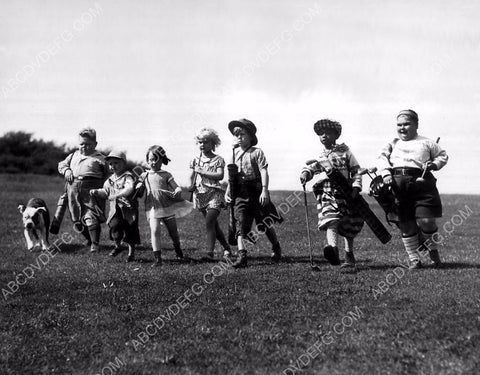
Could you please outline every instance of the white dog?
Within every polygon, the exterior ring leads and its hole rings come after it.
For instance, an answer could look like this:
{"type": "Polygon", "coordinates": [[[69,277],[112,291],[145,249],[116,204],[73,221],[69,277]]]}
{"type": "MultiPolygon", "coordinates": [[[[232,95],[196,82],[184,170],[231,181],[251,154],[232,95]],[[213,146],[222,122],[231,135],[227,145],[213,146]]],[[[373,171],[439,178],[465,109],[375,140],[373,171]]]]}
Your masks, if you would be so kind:
{"type": "Polygon", "coordinates": [[[50,217],[48,209],[44,201],[39,198],[33,198],[28,201],[27,205],[20,204],[18,208],[23,217],[24,234],[27,242],[27,247],[31,252],[37,244],[41,246],[42,250],[46,250],[49,248],[48,235],[50,223],[50,217]]]}

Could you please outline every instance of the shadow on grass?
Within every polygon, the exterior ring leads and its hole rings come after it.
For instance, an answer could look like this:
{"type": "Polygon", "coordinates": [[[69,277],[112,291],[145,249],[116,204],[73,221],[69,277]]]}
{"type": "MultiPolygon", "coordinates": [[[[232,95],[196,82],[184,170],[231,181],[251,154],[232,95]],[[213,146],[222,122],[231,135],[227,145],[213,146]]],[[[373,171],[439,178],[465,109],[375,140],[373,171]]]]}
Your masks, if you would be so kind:
{"type": "Polygon", "coordinates": [[[480,264],[476,264],[460,262],[451,262],[447,263],[445,262],[440,269],[480,269],[480,264]]]}
{"type": "MultiPolygon", "coordinates": [[[[440,268],[433,268],[433,264],[422,262],[425,269],[435,269],[439,270],[454,269],[480,269],[480,264],[465,263],[459,262],[444,262],[440,268]]],[[[398,267],[405,268],[405,263],[394,263],[390,264],[375,264],[366,266],[365,269],[374,270],[387,270],[394,269],[398,267]]]]}

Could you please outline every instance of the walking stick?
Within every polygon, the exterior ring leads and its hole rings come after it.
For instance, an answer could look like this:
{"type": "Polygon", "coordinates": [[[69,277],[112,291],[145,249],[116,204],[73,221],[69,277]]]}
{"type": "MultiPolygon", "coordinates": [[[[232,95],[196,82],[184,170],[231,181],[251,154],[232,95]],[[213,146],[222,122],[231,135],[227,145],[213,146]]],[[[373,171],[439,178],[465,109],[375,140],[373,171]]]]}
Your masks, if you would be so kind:
{"type": "Polygon", "coordinates": [[[310,231],[309,220],[308,209],[307,200],[307,196],[305,184],[302,184],[303,190],[304,199],[305,213],[307,232],[310,258],[310,262],[311,270],[314,271],[320,271],[320,270],[319,266],[315,265],[314,266],[313,257],[313,253],[312,248],[310,231]]]}

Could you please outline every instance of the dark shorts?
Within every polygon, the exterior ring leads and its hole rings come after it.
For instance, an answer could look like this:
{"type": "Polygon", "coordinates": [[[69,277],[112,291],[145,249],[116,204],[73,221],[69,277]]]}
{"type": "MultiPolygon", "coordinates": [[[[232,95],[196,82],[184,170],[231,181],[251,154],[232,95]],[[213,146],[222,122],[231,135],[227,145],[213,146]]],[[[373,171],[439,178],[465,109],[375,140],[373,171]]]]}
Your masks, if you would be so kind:
{"type": "Polygon", "coordinates": [[[416,181],[421,173],[416,173],[412,175],[393,175],[394,182],[393,187],[394,194],[398,201],[398,213],[399,221],[404,222],[422,218],[436,218],[442,216],[442,203],[436,185],[436,178],[428,171],[422,181],[416,181]]]}
{"type": "Polygon", "coordinates": [[[263,233],[275,223],[279,223],[283,222],[283,218],[280,213],[278,213],[273,203],[269,202],[266,206],[262,206],[259,201],[261,193],[261,184],[255,183],[250,183],[246,184],[240,184],[235,201],[234,210],[234,214],[236,222],[236,236],[241,235],[245,238],[249,236],[254,219],[256,223],[256,228],[255,232],[259,232],[263,233]]]}
{"type": "Polygon", "coordinates": [[[111,219],[109,223],[110,233],[110,239],[114,241],[123,241],[126,243],[131,245],[140,244],[140,236],[138,222],[138,213],[136,216],[134,222],[130,223],[124,218],[118,205],[115,215],[111,219]]]}

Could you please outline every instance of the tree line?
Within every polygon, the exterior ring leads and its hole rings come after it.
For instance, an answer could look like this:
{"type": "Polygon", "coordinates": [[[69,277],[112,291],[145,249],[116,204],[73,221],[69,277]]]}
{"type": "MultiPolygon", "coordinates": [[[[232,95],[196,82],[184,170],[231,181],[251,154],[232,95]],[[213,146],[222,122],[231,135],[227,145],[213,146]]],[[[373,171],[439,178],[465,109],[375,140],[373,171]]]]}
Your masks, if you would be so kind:
{"type": "MultiPolygon", "coordinates": [[[[16,174],[25,173],[49,175],[58,175],[57,165],[59,161],[65,159],[67,155],[76,149],[68,147],[64,144],[59,145],[52,141],[45,141],[41,139],[35,139],[31,133],[20,131],[10,131],[0,137],[0,173],[16,174]]],[[[127,161],[127,167],[132,168],[137,164],[131,161],[127,161]]],[[[106,156],[110,151],[110,149],[98,150],[106,156]]]]}

